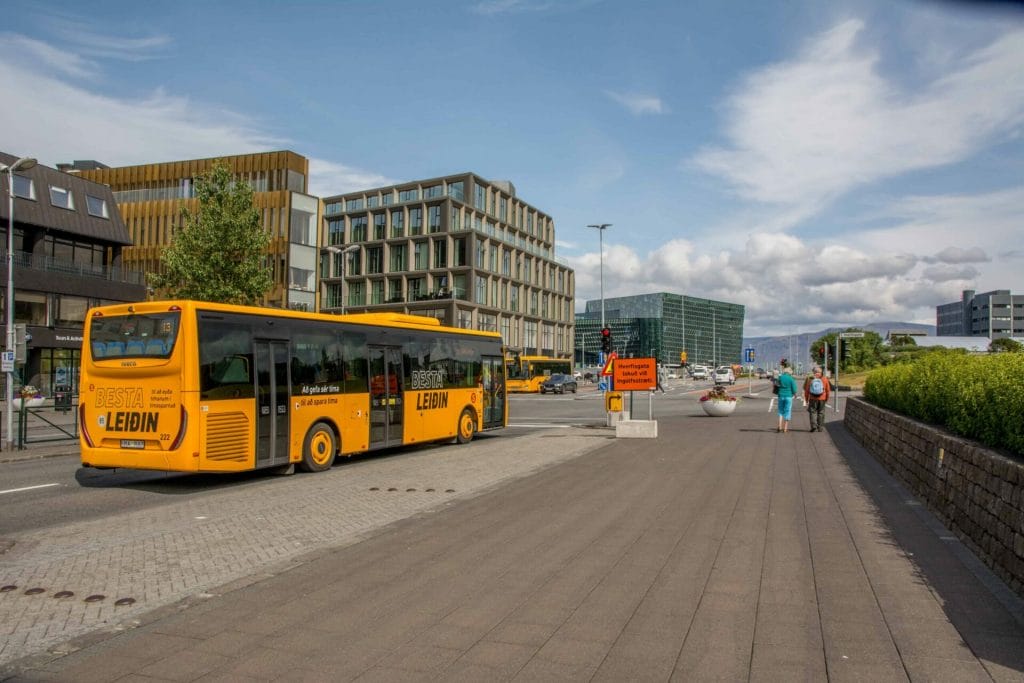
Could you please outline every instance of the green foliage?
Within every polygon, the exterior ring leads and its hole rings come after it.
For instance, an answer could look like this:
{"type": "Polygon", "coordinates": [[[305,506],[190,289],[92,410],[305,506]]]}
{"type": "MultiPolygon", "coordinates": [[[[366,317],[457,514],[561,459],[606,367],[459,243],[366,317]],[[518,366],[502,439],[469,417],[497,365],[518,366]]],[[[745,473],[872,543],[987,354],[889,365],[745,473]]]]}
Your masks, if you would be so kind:
{"type": "Polygon", "coordinates": [[[183,298],[226,303],[255,304],[274,285],[265,261],[265,252],[269,242],[269,234],[263,228],[260,215],[253,205],[253,191],[247,184],[234,182],[230,170],[223,163],[216,163],[208,172],[196,177],[195,182],[198,210],[194,213],[182,206],[183,227],[176,231],[171,244],[162,254],[163,273],[149,273],[150,285],[169,298],[183,298]]]}
{"type": "MultiPolygon", "coordinates": [[[[863,331],[865,337],[842,339],[840,363],[840,373],[869,370],[882,364],[883,360],[883,340],[878,333],[870,331],[863,331]]],[[[824,355],[824,346],[828,344],[828,367],[834,370],[837,332],[830,332],[812,343],[810,347],[811,354],[814,364],[823,365],[824,355]]],[[[847,328],[844,332],[861,332],[856,328],[847,328]]]]}
{"type": "Polygon", "coordinates": [[[952,432],[995,448],[1003,448],[1024,456],[1024,354],[992,354],[984,356],[973,356],[946,350],[925,354],[915,362],[891,365],[874,371],[867,379],[864,389],[864,397],[873,404],[947,429],[952,432]]]}
{"type": "Polygon", "coordinates": [[[988,350],[991,352],[1001,352],[1024,353],[1024,344],[1009,338],[998,338],[991,341],[988,350]]]}

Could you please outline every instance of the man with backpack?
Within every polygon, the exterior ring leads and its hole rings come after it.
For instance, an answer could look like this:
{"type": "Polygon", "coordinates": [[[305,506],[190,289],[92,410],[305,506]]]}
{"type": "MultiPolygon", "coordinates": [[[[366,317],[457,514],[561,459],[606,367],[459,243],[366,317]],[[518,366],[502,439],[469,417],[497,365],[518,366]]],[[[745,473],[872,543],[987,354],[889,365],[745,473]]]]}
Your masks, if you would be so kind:
{"type": "Polygon", "coordinates": [[[804,397],[809,415],[811,432],[823,431],[825,418],[824,412],[830,395],[830,381],[823,376],[823,372],[821,366],[814,366],[812,374],[806,378],[804,385],[804,397]]]}

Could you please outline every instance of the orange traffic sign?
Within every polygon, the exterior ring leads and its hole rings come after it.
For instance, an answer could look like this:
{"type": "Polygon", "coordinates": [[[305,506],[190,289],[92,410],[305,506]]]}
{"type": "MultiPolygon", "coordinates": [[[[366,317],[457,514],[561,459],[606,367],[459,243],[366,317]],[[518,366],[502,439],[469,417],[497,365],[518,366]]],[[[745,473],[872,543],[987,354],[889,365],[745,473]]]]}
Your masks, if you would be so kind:
{"type": "Polygon", "coordinates": [[[657,387],[657,365],[655,357],[648,358],[623,358],[617,359],[614,366],[613,377],[614,386],[617,391],[641,391],[652,390],[657,387]]]}

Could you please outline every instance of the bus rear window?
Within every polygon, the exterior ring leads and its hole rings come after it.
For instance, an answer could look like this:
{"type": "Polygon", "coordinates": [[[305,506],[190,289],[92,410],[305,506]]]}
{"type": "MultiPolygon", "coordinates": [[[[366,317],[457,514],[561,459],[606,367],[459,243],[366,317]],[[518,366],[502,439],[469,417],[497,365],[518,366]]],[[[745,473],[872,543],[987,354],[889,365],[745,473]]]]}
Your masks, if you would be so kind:
{"type": "Polygon", "coordinates": [[[134,314],[123,316],[92,316],[90,323],[90,351],[94,360],[129,357],[143,357],[168,358],[174,345],[179,327],[180,312],[174,311],[147,314],[134,314]]]}

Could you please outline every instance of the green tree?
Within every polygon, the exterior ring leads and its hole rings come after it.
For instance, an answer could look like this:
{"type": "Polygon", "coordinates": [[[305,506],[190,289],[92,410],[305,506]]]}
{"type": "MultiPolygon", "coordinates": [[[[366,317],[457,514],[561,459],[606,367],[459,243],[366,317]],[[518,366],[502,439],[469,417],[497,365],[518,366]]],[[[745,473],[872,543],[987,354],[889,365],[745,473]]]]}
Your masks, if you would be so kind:
{"type": "Polygon", "coordinates": [[[169,298],[182,298],[225,303],[256,304],[274,285],[265,261],[265,252],[269,242],[269,235],[263,228],[260,215],[253,205],[253,191],[248,184],[235,182],[226,164],[217,161],[209,171],[196,177],[195,184],[198,207],[194,213],[184,206],[180,209],[184,225],[174,233],[171,243],[161,256],[163,272],[148,274],[150,285],[169,298]]]}
{"type": "Polygon", "coordinates": [[[988,350],[994,353],[1005,352],[1020,353],[1024,352],[1024,344],[1010,338],[999,338],[991,340],[988,350]]]}
{"type": "MultiPolygon", "coordinates": [[[[840,362],[840,372],[866,370],[880,365],[883,357],[883,341],[880,335],[871,331],[863,331],[864,336],[859,338],[846,338],[842,339],[840,362]]],[[[830,332],[812,343],[810,348],[812,358],[816,364],[823,365],[825,345],[828,345],[828,367],[832,370],[835,366],[835,355],[837,332],[830,332]]],[[[844,332],[862,332],[856,328],[849,328],[844,332]]]]}

